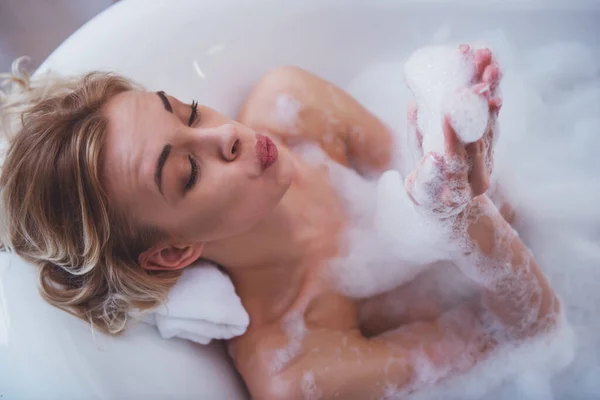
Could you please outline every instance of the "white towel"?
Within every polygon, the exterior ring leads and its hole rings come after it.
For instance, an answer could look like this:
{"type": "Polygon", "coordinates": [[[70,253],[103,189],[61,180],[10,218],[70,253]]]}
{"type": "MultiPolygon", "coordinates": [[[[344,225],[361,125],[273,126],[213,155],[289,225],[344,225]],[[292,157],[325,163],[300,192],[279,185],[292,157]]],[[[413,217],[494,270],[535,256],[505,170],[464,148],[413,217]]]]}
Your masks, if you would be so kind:
{"type": "Polygon", "coordinates": [[[212,264],[207,262],[199,262],[185,269],[175,286],[169,291],[167,302],[157,309],[146,321],[157,326],[161,336],[166,339],[177,337],[193,341],[202,344],[207,344],[214,339],[229,339],[244,334],[249,324],[249,317],[240,300],[229,277],[212,264]]]}

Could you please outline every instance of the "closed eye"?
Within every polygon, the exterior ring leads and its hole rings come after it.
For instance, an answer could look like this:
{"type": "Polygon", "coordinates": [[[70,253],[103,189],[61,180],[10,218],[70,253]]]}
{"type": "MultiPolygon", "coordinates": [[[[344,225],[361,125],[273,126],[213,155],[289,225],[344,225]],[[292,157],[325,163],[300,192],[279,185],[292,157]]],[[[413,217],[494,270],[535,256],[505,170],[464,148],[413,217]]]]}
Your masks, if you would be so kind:
{"type": "Polygon", "coordinates": [[[191,105],[191,111],[190,116],[188,122],[188,126],[192,126],[192,125],[196,120],[198,116],[198,102],[194,100],[191,105]]]}
{"type": "Polygon", "coordinates": [[[196,182],[198,173],[198,167],[196,159],[191,155],[189,155],[188,158],[189,159],[191,168],[190,177],[184,188],[184,193],[187,192],[192,189],[196,182]]]}

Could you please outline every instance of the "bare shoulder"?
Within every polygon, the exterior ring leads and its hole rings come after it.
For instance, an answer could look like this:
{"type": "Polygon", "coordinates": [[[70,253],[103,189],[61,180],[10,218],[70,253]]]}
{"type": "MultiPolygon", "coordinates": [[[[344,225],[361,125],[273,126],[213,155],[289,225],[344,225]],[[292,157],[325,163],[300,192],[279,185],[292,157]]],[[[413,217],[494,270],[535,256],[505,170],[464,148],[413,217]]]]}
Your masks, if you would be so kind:
{"type": "Polygon", "coordinates": [[[243,336],[233,339],[228,343],[230,356],[232,357],[236,368],[242,377],[250,393],[252,398],[262,399],[281,398],[288,388],[277,386],[276,379],[278,372],[275,367],[275,358],[279,349],[285,349],[289,340],[284,332],[275,324],[256,329],[250,328],[243,336]]]}
{"type": "Polygon", "coordinates": [[[238,116],[240,122],[256,130],[267,132],[278,137],[290,145],[305,142],[317,144],[334,160],[344,165],[348,165],[346,142],[347,123],[346,118],[340,116],[338,111],[334,110],[330,98],[334,85],[303,69],[292,66],[282,66],[274,69],[265,74],[252,89],[238,116]]]}
{"type": "Polygon", "coordinates": [[[299,132],[303,127],[300,120],[306,118],[308,110],[311,106],[321,103],[319,99],[319,94],[327,90],[328,83],[315,75],[298,67],[290,66],[283,66],[268,71],[254,86],[242,107],[238,116],[239,121],[256,129],[267,128],[275,133],[288,136],[308,132],[299,132]]]}
{"type": "Polygon", "coordinates": [[[358,329],[316,329],[307,327],[306,331],[297,336],[282,331],[278,333],[265,331],[244,343],[244,338],[240,342],[240,348],[236,348],[236,367],[244,379],[252,397],[259,399],[286,399],[323,398],[358,399],[379,398],[383,396],[388,379],[399,387],[409,384],[412,378],[412,369],[403,346],[392,348],[382,341],[370,340],[362,336],[358,329]]]}
{"type": "MultiPolygon", "coordinates": [[[[252,328],[244,335],[231,342],[232,347],[231,351],[236,367],[242,376],[253,398],[262,399],[300,399],[312,394],[320,393],[323,398],[371,398],[374,384],[379,378],[385,365],[385,360],[389,355],[389,349],[381,343],[370,341],[361,334],[357,326],[356,308],[353,302],[341,296],[330,293],[322,293],[302,308],[302,312],[292,310],[276,321],[267,325],[252,328]],[[379,373],[364,374],[365,368],[379,373]]],[[[399,375],[407,371],[398,371],[399,375]]]]}
{"type": "Polygon", "coordinates": [[[238,116],[240,122],[259,131],[265,131],[278,136],[289,144],[305,141],[316,143],[334,160],[349,167],[351,161],[361,172],[365,170],[382,170],[389,162],[391,156],[390,149],[391,138],[387,127],[344,90],[314,74],[301,68],[292,66],[282,66],[274,69],[265,74],[252,89],[238,116]]]}

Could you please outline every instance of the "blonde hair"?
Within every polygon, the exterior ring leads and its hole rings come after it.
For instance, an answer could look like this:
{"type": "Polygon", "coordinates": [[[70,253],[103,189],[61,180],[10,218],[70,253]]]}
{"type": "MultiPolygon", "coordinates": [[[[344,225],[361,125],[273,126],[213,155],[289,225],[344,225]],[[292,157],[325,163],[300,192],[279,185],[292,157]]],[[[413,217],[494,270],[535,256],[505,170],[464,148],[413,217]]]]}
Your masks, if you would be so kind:
{"type": "Polygon", "coordinates": [[[138,255],[164,236],[159,230],[130,221],[125,212],[113,207],[102,184],[102,156],[108,121],[102,113],[103,106],[116,94],[139,88],[129,80],[111,73],[93,72],[77,78],[64,78],[47,75],[33,80],[20,67],[20,59],[13,64],[13,73],[3,75],[4,82],[0,92],[0,129],[7,139],[7,148],[0,178],[2,220],[1,243],[9,250],[40,266],[40,290],[43,297],[50,303],[92,323],[96,327],[108,333],[119,333],[126,327],[129,311],[151,309],[164,301],[168,292],[179,276],[179,272],[148,272],[138,265],[138,255]]]}

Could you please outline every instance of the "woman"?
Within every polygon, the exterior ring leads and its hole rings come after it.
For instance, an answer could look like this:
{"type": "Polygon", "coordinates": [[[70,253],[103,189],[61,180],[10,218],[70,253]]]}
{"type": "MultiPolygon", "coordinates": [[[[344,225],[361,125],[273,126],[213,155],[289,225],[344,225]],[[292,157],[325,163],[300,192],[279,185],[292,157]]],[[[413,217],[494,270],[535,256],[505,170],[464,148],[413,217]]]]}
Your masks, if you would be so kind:
{"type": "MultiPolygon", "coordinates": [[[[322,398],[363,399],[410,393],[451,375],[467,371],[508,340],[525,340],[555,327],[560,309],[556,296],[520,239],[487,196],[495,121],[501,102],[492,95],[500,74],[489,50],[461,49],[477,63],[473,89],[489,99],[491,122],[482,140],[464,147],[445,119],[446,154],[428,154],[406,182],[414,201],[441,229],[450,226],[448,241],[455,245],[453,262],[482,289],[476,298],[434,315],[417,313],[417,304],[399,321],[380,313],[358,323],[359,302],[341,294],[322,274],[329,261],[341,255],[348,217],[324,167],[307,164],[286,145],[298,141],[316,142],[331,159],[364,175],[382,173],[391,161],[391,138],[384,125],[343,91],[300,69],[285,66],[269,73],[255,86],[235,122],[198,103],[186,104],[165,93],[146,92],[117,75],[95,73],[78,80],[57,82],[47,87],[33,87],[5,99],[2,128],[11,138],[0,181],[5,219],[4,245],[41,267],[41,293],[51,304],[65,309],[110,333],[123,331],[129,310],[149,309],[161,303],[183,269],[201,257],[222,266],[230,276],[252,321],[247,333],[229,343],[230,353],[253,398],[262,399],[322,398]],[[273,111],[282,98],[291,101],[298,118],[278,118],[273,111]],[[427,190],[434,200],[424,203],[418,194],[427,190]],[[428,180],[420,171],[434,171],[438,180],[428,180]]],[[[23,87],[30,86],[26,77],[12,77],[23,87]]],[[[408,112],[413,125],[418,109],[408,112]]]]}

